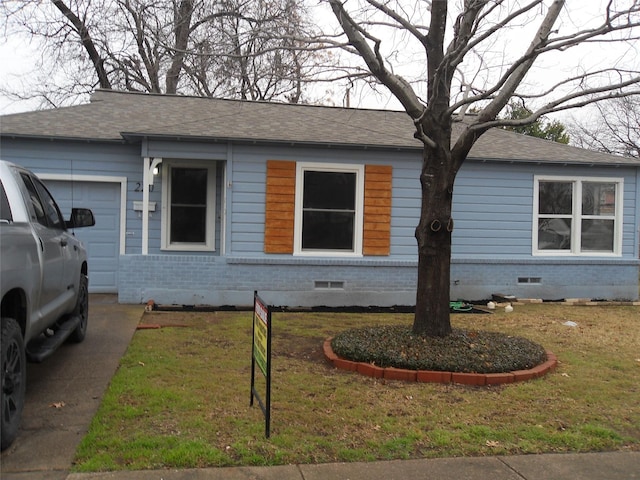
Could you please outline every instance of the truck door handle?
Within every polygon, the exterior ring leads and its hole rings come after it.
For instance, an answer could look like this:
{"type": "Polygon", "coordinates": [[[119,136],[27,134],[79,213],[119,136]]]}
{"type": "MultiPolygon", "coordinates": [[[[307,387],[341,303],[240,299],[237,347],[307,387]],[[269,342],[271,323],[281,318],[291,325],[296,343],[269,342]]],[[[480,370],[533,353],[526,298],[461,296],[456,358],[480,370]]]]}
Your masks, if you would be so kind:
{"type": "Polygon", "coordinates": [[[64,239],[60,241],[60,245],[63,247],[66,247],[68,243],[66,239],[65,241],[64,239]]]}

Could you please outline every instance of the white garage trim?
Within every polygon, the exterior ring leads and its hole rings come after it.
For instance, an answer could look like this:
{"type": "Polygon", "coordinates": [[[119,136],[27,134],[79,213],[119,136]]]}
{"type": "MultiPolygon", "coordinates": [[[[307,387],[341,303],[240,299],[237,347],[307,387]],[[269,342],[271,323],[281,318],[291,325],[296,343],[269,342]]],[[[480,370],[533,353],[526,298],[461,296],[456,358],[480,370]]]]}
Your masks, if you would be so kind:
{"type": "Polygon", "coordinates": [[[43,180],[56,181],[69,181],[105,183],[120,183],[120,215],[119,238],[119,251],[120,255],[124,255],[126,251],[126,206],[127,184],[127,177],[113,176],[100,176],[88,175],[66,174],[39,173],[35,172],[38,177],[43,180]]]}

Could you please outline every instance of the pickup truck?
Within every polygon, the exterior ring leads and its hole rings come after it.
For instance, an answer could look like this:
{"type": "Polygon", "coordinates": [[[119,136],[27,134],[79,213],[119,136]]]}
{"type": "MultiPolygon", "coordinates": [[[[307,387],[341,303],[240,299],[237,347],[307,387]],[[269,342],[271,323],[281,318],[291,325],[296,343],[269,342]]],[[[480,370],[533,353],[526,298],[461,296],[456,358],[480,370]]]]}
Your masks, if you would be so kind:
{"type": "Polygon", "coordinates": [[[0,357],[1,363],[0,424],[1,450],[6,449],[16,438],[25,399],[26,361],[42,362],[67,340],[79,343],[85,338],[88,318],[88,270],[86,249],[70,230],[75,228],[95,225],[92,210],[74,208],[68,221],[64,220],[54,199],[41,181],[30,171],[0,159],[0,264],[1,308],[0,357]]]}

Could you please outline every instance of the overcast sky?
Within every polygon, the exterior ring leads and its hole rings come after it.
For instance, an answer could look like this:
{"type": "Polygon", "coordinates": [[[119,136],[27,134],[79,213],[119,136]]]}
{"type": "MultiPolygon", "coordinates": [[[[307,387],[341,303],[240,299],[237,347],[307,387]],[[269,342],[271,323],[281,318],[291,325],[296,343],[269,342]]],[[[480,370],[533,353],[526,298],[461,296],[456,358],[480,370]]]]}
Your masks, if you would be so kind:
{"type": "MultiPolygon", "coordinates": [[[[25,78],[33,67],[34,58],[36,58],[36,53],[28,46],[24,40],[15,38],[8,42],[0,45],[0,75],[2,84],[9,83],[19,84],[25,78]]],[[[2,114],[22,112],[37,109],[38,105],[37,102],[23,101],[18,102],[12,101],[0,92],[0,111],[2,114]]]]}
{"type": "MultiPolygon", "coordinates": [[[[27,37],[19,38],[14,37],[5,43],[0,43],[0,85],[19,85],[29,78],[40,53],[28,44],[27,37]]],[[[559,71],[569,66],[573,69],[577,64],[607,62],[620,55],[631,58],[635,68],[639,68],[637,59],[640,55],[633,46],[627,45],[615,51],[610,45],[605,48],[592,46],[581,49],[573,49],[569,52],[575,61],[567,62],[566,53],[562,55],[562,61],[538,67],[538,75],[530,80],[537,83],[549,82],[553,74],[565,76],[566,72],[559,71]]],[[[570,7],[569,13],[565,19],[570,23],[583,26],[586,20],[597,11],[597,5],[606,0],[577,0],[569,3],[570,7]]],[[[368,93],[363,97],[361,92],[353,91],[350,100],[350,106],[357,107],[400,109],[400,105],[391,98],[368,93]]],[[[41,105],[36,101],[15,101],[0,93],[0,113],[4,114],[35,110],[41,105]]],[[[320,88],[331,90],[333,104],[343,107],[346,87],[345,81],[328,86],[323,84],[320,88]]],[[[511,51],[516,50],[512,47],[518,44],[526,46],[531,37],[522,30],[515,32],[513,38],[499,42],[511,51]]],[[[336,21],[329,12],[330,20],[336,21]]]]}

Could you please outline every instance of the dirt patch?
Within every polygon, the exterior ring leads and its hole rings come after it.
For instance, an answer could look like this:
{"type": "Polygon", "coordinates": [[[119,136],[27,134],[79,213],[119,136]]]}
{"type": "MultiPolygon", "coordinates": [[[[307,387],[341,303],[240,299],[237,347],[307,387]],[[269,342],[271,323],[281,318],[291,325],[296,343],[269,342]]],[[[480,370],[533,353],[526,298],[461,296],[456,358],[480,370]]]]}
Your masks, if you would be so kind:
{"type": "Polygon", "coordinates": [[[173,311],[154,311],[152,312],[146,312],[141,319],[139,326],[140,329],[151,328],[178,327],[200,326],[207,325],[213,325],[223,323],[228,316],[230,312],[195,312],[173,311]]]}
{"type": "Polygon", "coordinates": [[[312,337],[298,336],[284,333],[280,333],[272,345],[272,353],[275,357],[292,358],[314,362],[323,362],[324,358],[322,350],[323,337],[312,337]]]}

